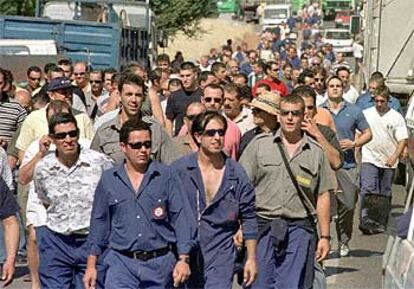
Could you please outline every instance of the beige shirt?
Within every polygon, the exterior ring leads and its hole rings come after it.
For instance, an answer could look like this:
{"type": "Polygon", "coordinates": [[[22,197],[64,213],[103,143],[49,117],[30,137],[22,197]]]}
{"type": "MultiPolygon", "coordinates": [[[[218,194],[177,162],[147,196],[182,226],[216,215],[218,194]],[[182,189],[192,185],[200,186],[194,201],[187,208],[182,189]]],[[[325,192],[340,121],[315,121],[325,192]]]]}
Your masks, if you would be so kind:
{"type": "MultiPolygon", "coordinates": [[[[20,133],[17,139],[16,148],[25,152],[33,141],[49,133],[48,128],[48,124],[46,114],[46,108],[41,108],[41,109],[34,111],[27,116],[21,127],[20,133]]],[[[94,132],[92,124],[90,118],[84,113],[75,114],[75,116],[80,133],[79,138],[85,138],[90,140],[94,137],[94,132]]]]}
{"type": "MultiPolygon", "coordinates": [[[[280,128],[275,134],[262,134],[257,136],[246,148],[241,157],[240,162],[245,169],[256,190],[256,209],[259,216],[266,219],[273,219],[278,217],[291,218],[307,218],[307,213],[285,166],[281,155],[278,148],[277,142],[282,141],[280,128]]],[[[304,135],[302,144],[290,161],[290,165],[298,183],[306,194],[313,197],[316,201],[317,195],[335,189],[334,177],[326,155],[320,146],[311,138],[304,135]]]]}

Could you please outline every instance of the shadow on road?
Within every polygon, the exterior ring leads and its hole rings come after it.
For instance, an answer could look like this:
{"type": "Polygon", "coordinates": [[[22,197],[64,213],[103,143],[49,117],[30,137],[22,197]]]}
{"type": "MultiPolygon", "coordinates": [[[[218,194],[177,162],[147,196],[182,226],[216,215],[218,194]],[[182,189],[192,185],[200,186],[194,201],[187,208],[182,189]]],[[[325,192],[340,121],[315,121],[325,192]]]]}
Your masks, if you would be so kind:
{"type": "Polygon", "coordinates": [[[325,272],[327,277],[330,276],[336,275],[344,273],[348,273],[358,271],[358,269],[350,267],[334,267],[326,266],[325,268],[325,272]]]}

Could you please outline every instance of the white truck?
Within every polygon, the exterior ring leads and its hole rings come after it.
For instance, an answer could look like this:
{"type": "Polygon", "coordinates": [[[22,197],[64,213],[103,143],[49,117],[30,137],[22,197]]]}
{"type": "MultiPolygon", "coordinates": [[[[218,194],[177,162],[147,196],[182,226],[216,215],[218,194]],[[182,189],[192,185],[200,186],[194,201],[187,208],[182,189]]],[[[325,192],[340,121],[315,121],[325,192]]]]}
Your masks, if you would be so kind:
{"type": "MultiPolygon", "coordinates": [[[[414,0],[367,0],[364,9],[365,34],[364,39],[364,67],[367,80],[371,72],[378,71],[383,73],[386,79],[386,84],[390,88],[392,95],[398,97],[403,105],[408,102],[405,117],[409,133],[408,148],[408,158],[406,162],[406,186],[407,190],[406,211],[413,204],[414,188],[414,115],[414,21],[412,14],[414,10],[414,0]]],[[[398,237],[390,237],[383,260],[383,288],[390,289],[405,289],[414,288],[414,216],[412,216],[408,234],[408,238],[402,240],[398,237]]]]}
{"type": "Polygon", "coordinates": [[[287,21],[290,17],[292,12],[292,8],[291,4],[279,4],[275,5],[267,5],[265,6],[263,11],[262,22],[261,21],[263,31],[270,28],[274,28],[283,23],[287,23],[287,21]]]}

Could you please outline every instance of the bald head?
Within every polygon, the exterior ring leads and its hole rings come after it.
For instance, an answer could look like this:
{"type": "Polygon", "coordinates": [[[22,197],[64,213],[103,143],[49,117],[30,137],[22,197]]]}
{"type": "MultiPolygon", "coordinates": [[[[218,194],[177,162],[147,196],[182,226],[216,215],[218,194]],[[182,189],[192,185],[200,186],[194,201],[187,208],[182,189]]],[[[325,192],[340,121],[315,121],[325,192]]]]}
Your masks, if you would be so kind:
{"type": "Polygon", "coordinates": [[[26,111],[30,111],[31,110],[32,102],[31,94],[25,89],[21,89],[17,91],[16,92],[14,98],[26,111]]]}

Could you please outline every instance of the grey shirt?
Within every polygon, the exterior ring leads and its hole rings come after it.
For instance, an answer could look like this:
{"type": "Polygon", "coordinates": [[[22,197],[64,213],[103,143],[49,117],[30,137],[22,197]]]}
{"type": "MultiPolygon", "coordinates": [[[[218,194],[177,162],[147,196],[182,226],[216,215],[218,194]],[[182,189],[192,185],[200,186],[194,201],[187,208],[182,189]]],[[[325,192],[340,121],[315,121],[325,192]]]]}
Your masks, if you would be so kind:
{"type": "MultiPolygon", "coordinates": [[[[120,121],[120,115],[102,124],[98,129],[93,140],[92,141],[91,148],[99,152],[101,152],[107,155],[114,160],[116,164],[121,164],[124,160],[124,155],[120,148],[119,139],[119,133],[121,128],[120,121]]],[[[145,116],[141,119],[151,125],[151,137],[152,141],[151,158],[165,164],[169,164],[179,157],[175,144],[162,127],[156,120],[151,117],[145,116]]]]}
{"type": "MultiPolygon", "coordinates": [[[[279,151],[277,143],[282,141],[280,129],[273,134],[262,134],[257,136],[246,148],[240,160],[248,175],[255,187],[256,193],[256,208],[258,216],[267,219],[273,219],[278,217],[291,218],[307,218],[307,213],[285,166],[281,155],[279,151]]],[[[333,190],[335,187],[334,177],[326,155],[318,143],[310,137],[304,135],[302,144],[294,155],[290,160],[290,165],[298,183],[306,194],[314,196],[316,200],[318,194],[333,190]]]]}

